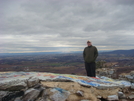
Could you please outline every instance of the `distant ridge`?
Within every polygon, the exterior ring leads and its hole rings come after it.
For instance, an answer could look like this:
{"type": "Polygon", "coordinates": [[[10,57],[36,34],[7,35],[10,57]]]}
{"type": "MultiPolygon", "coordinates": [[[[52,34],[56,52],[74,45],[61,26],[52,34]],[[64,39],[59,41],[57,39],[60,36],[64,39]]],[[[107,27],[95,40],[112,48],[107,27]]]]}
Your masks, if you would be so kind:
{"type": "Polygon", "coordinates": [[[82,51],[72,51],[70,52],[38,52],[24,53],[0,53],[0,56],[11,56],[24,55],[42,55],[45,54],[43,55],[52,54],[63,54],[76,53],[82,53],[82,51]]]}
{"type": "MultiPolygon", "coordinates": [[[[0,53],[0,56],[11,56],[24,55],[42,55],[45,54],[43,55],[52,54],[65,54],[74,53],[78,53],[82,54],[84,52],[82,51],[72,51],[70,52],[39,52],[25,53],[0,53]]],[[[134,49],[130,49],[132,50],[118,50],[110,51],[112,50],[108,51],[99,51],[99,54],[120,54],[118,55],[122,54],[134,56],[134,49]]]]}
{"type": "Polygon", "coordinates": [[[130,49],[132,50],[116,50],[109,52],[102,52],[102,54],[116,54],[121,55],[121,54],[134,56],[134,49],[130,49]]]}
{"type": "Polygon", "coordinates": [[[36,55],[49,54],[60,54],[62,52],[34,52],[32,53],[0,53],[0,56],[7,56],[20,55],[36,55]]]}

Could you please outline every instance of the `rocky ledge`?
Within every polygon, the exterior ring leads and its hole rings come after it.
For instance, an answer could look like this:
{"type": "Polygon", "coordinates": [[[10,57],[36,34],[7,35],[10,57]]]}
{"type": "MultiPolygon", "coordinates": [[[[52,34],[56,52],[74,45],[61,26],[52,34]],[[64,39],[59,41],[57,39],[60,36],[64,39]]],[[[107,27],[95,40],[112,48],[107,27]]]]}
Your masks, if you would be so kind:
{"type": "Polygon", "coordinates": [[[134,99],[134,83],[130,81],[122,80],[116,80],[106,77],[103,76],[99,78],[95,78],[91,77],[74,75],[64,74],[60,74],[41,72],[0,72],[0,101],[117,101],[129,101],[129,100],[133,101],[134,99]]]}

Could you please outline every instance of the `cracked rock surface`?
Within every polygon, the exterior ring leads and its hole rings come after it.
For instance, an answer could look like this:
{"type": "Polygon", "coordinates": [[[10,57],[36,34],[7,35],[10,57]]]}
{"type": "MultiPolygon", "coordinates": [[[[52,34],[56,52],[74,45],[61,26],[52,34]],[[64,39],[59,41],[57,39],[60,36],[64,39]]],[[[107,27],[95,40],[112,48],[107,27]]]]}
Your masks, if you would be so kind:
{"type": "MultiPolygon", "coordinates": [[[[72,75],[66,74],[43,73],[37,72],[10,72],[4,73],[6,72],[1,72],[0,75],[0,101],[116,101],[133,101],[134,99],[134,95],[133,82],[127,81],[122,80],[116,81],[110,78],[105,77],[99,78],[93,78],[85,76],[72,75]]],[[[130,74],[133,75],[133,72],[130,74]]]]}

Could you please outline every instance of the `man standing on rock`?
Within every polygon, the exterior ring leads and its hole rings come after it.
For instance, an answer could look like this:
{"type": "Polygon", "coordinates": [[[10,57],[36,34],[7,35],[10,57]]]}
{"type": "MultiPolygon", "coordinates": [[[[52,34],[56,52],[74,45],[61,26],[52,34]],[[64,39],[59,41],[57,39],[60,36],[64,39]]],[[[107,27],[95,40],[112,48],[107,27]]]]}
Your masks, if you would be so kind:
{"type": "Polygon", "coordinates": [[[83,52],[83,56],[85,63],[85,67],[87,74],[87,76],[94,77],[96,77],[96,72],[95,74],[96,66],[95,61],[98,55],[98,51],[96,47],[94,46],[92,46],[92,44],[90,40],[88,40],[87,43],[88,46],[86,47],[85,48],[83,52]]]}

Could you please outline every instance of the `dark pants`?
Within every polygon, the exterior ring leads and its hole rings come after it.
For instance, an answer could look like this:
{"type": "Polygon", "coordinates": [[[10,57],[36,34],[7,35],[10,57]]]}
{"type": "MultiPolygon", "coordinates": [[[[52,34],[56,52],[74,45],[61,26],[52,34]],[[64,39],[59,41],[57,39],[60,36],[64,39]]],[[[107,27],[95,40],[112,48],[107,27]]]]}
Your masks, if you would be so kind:
{"type": "Polygon", "coordinates": [[[96,66],[95,62],[89,63],[85,62],[85,67],[87,74],[87,76],[94,77],[96,77],[96,73],[95,72],[96,66]]]}

